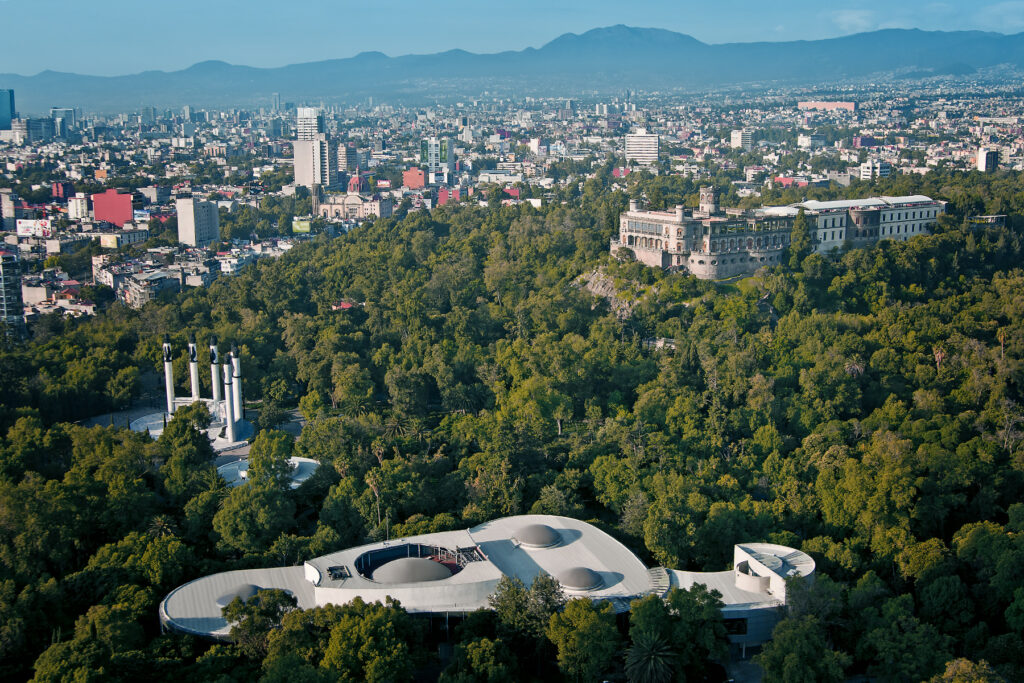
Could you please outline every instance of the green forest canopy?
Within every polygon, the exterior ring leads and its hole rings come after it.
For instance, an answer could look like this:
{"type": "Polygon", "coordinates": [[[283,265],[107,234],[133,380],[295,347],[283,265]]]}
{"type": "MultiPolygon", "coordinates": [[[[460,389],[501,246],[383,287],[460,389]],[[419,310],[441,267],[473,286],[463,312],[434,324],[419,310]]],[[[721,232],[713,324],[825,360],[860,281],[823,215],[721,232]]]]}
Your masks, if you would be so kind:
{"type": "MultiPolygon", "coordinates": [[[[627,200],[604,167],[580,192],[541,208],[456,206],[370,223],[330,242],[324,237],[211,285],[134,311],[115,304],[96,319],[49,324],[29,343],[0,350],[0,665],[5,679],[69,680],[118,679],[275,680],[293,674],[319,680],[344,680],[346,671],[379,671],[380,681],[441,669],[421,624],[394,605],[357,605],[300,612],[270,596],[237,618],[252,628],[232,646],[159,633],[155,607],[167,591],[191,578],[231,568],[288,564],[371,539],[463,527],[495,517],[525,512],[564,514],[595,521],[653,565],[724,570],[736,541],[772,541],[804,549],[815,557],[821,578],[795,598],[776,640],[759,659],[769,676],[825,680],[856,673],[896,680],[925,680],[946,670],[993,671],[1010,680],[1024,678],[1024,594],[1017,569],[1024,560],[1024,412],[1021,395],[1024,307],[1020,221],[1024,176],[964,174],[888,179],[869,189],[878,194],[924,193],[951,203],[934,235],[828,257],[810,254],[792,269],[766,270],[737,286],[720,286],[609,259],[606,247],[627,200]],[[114,427],[83,428],[70,422],[136,400],[158,364],[163,333],[182,348],[188,332],[238,342],[247,374],[247,396],[269,415],[297,405],[309,421],[293,445],[265,424],[253,448],[267,477],[230,491],[214,473],[200,410],[181,410],[158,441],[114,427]],[[596,267],[604,268],[635,306],[625,321],[573,282],[596,267]],[[276,476],[273,461],[295,453],[329,465],[294,493],[276,476]],[[968,214],[1010,212],[1007,228],[965,225],[968,214]],[[363,650],[341,633],[364,632],[399,649],[363,650]],[[673,337],[676,350],[650,350],[640,340],[673,337]],[[343,299],[366,304],[335,312],[330,304],[343,299]],[[295,629],[290,645],[266,629],[295,629]]],[[[578,678],[598,661],[603,671],[665,671],[681,677],[718,648],[712,628],[697,656],[682,644],[697,622],[610,630],[600,606],[572,605],[524,625],[500,612],[473,616],[459,632],[445,680],[578,678]]],[[[628,190],[668,204],[690,202],[697,190],[688,179],[637,177],[628,190]]]]}

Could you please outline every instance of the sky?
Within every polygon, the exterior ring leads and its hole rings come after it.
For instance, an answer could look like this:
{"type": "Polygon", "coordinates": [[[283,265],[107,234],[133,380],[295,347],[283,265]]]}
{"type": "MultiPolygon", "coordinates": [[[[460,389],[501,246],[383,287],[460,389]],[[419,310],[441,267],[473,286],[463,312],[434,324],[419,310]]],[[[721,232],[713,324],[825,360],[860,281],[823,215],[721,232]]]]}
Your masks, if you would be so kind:
{"type": "Polygon", "coordinates": [[[47,69],[97,75],[127,74],[153,69],[173,71],[211,58],[260,68],[351,56],[371,49],[393,56],[461,48],[475,53],[538,47],[564,33],[618,24],[662,28],[685,33],[708,43],[820,39],[882,28],[918,28],[928,30],[980,30],[1016,33],[1024,31],[1024,0],[659,0],[517,0],[508,3],[491,0],[275,0],[93,0],[0,0],[0,73],[31,75],[47,69]]]}

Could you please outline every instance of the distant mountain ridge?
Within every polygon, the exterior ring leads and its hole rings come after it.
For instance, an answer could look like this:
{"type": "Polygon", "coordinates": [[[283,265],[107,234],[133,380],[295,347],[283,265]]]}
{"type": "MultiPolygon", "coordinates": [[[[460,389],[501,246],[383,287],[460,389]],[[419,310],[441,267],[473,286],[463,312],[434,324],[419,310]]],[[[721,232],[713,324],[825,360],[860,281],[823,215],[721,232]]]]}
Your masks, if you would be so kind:
{"type": "Polygon", "coordinates": [[[484,90],[523,94],[574,96],[586,92],[618,92],[625,88],[651,90],[721,86],[760,82],[816,83],[902,70],[915,73],[957,73],[1000,64],[1024,65],[1024,33],[1012,35],[975,31],[940,32],[911,29],[889,29],[830,39],[806,41],[706,44],[688,35],[665,30],[620,25],[560,36],[539,48],[484,54],[455,50],[432,54],[389,57],[379,52],[364,52],[352,57],[266,68],[246,67],[211,59],[175,72],[153,71],[109,77],[45,71],[33,76],[0,74],[0,88],[14,87],[19,110],[26,114],[47,112],[51,106],[79,106],[86,110],[103,112],[135,110],[142,106],[266,106],[275,91],[289,101],[357,101],[370,96],[387,100],[429,101],[439,96],[480,94],[484,90]]]}

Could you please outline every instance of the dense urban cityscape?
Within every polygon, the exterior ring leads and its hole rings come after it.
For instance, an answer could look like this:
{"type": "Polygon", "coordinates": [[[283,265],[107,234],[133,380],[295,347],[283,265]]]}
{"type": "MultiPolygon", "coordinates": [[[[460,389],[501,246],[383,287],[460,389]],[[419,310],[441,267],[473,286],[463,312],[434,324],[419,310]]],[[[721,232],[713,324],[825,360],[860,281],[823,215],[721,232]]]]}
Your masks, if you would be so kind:
{"type": "Polygon", "coordinates": [[[40,94],[0,83],[0,670],[5,680],[388,681],[1008,681],[1024,679],[1024,358],[1024,68],[1007,63],[884,70],[839,80],[779,78],[713,87],[622,85],[613,73],[555,95],[501,79],[477,93],[468,77],[436,92],[314,97],[257,91],[236,106],[150,100],[123,112],[64,99],[39,108],[40,94]]]}

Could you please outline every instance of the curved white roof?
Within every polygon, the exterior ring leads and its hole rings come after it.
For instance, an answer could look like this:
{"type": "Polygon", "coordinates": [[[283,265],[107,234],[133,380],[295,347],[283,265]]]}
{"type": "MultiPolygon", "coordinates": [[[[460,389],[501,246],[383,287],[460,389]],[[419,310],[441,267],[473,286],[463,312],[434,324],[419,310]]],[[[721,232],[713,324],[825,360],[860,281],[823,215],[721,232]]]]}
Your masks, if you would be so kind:
{"type": "Polygon", "coordinates": [[[173,590],[160,605],[161,622],[179,631],[219,638],[226,637],[230,627],[220,615],[223,602],[268,588],[284,589],[296,597],[300,608],[347,603],[357,597],[369,602],[396,599],[409,613],[467,612],[486,607],[502,576],[517,578],[528,586],[541,574],[553,575],[571,595],[610,601],[618,612],[628,611],[631,600],[653,593],[662,596],[669,585],[687,588],[698,582],[721,590],[727,611],[732,607],[755,608],[774,607],[784,601],[784,578],[795,572],[807,576],[813,573],[814,561],[803,552],[773,544],[749,543],[734,547],[734,570],[706,573],[647,568],[628,548],[597,527],[573,518],[545,515],[523,515],[490,521],[469,529],[433,533],[346,549],[307,561],[304,566],[225,572],[198,579],[173,590]]]}

